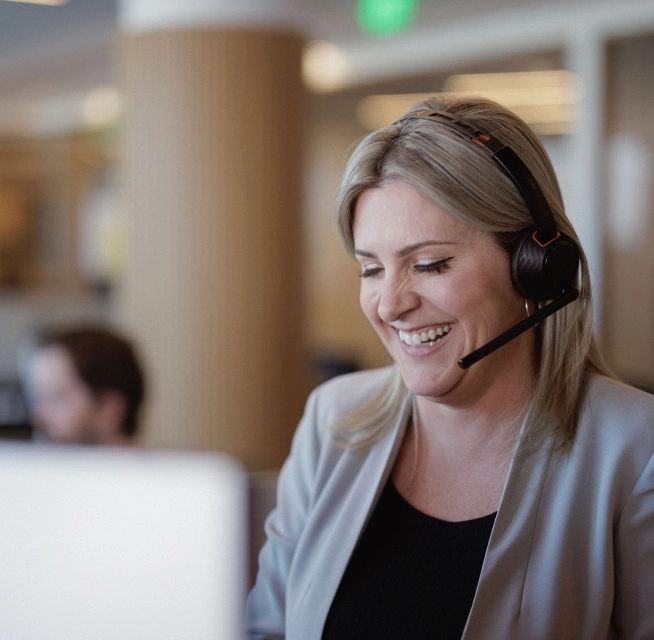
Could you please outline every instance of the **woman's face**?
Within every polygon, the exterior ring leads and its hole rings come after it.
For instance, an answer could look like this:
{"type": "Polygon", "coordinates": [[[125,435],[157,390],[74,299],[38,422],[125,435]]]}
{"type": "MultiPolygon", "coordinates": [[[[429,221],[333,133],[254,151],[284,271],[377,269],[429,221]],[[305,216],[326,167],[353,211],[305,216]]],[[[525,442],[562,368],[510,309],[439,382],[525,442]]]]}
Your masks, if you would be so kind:
{"type": "Polygon", "coordinates": [[[502,381],[503,371],[533,365],[533,331],[516,339],[465,371],[459,368],[457,361],[523,319],[526,314],[523,298],[518,295],[511,283],[509,257],[496,243],[492,235],[459,221],[424,196],[419,190],[400,182],[390,182],[364,192],[359,198],[355,210],[353,230],[356,256],[362,267],[360,299],[362,309],[401,370],[406,385],[414,393],[447,402],[468,403],[492,385],[502,381]]]}

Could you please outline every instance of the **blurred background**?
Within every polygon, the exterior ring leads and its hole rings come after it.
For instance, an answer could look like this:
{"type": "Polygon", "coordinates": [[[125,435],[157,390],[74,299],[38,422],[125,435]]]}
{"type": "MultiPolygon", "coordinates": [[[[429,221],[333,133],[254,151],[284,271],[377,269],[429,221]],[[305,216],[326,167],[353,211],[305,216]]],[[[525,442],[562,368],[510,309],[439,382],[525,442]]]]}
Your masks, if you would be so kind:
{"type": "Polygon", "coordinates": [[[358,269],[341,248],[331,216],[332,197],[349,151],[366,132],[389,123],[420,97],[442,91],[487,95],[520,113],[542,137],[558,171],[567,209],[588,255],[593,274],[597,331],[610,364],[624,380],[647,389],[654,387],[654,211],[651,186],[654,178],[654,0],[213,0],[75,0],[34,3],[0,0],[0,424],[6,438],[30,433],[21,380],[21,350],[33,331],[44,324],[94,321],[115,327],[133,338],[146,367],[148,394],[140,440],[144,446],[184,449],[219,449],[237,456],[251,471],[276,470],[284,459],[308,393],[318,382],[341,372],[388,364],[387,356],[358,308],[358,269]]]}

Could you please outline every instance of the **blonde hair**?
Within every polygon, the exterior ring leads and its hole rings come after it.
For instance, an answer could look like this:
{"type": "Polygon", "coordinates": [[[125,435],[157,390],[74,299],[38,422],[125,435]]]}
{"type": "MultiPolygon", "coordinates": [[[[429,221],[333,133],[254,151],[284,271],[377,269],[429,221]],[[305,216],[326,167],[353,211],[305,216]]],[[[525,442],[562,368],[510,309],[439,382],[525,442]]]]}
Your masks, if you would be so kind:
{"type": "MultiPolygon", "coordinates": [[[[520,232],[534,223],[521,195],[511,181],[495,164],[486,150],[471,144],[449,128],[424,118],[399,121],[364,138],[349,159],[336,197],[335,210],[340,235],[346,250],[354,258],[353,220],[358,197],[365,191],[388,181],[398,181],[414,187],[458,220],[493,234],[498,242],[507,252],[520,232]]],[[[612,376],[601,355],[593,333],[591,287],[587,261],[582,248],[577,283],[580,298],[537,325],[537,381],[524,429],[521,446],[535,445],[548,435],[552,435],[559,448],[566,448],[574,441],[586,374],[592,372],[612,376]]],[[[550,206],[558,229],[580,244],[575,230],[566,216],[556,175],[542,143],[523,120],[497,103],[479,98],[455,99],[432,98],[414,105],[404,117],[425,109],[445,111],[495,137],[513,149],[534,175],[550,206]]],[[[335,438],[357,448],[371,446],[395,423],[406,392],[396,365],[386,384],[377,395],[360,407],[339,419],[332,427],[335,438]]]]}

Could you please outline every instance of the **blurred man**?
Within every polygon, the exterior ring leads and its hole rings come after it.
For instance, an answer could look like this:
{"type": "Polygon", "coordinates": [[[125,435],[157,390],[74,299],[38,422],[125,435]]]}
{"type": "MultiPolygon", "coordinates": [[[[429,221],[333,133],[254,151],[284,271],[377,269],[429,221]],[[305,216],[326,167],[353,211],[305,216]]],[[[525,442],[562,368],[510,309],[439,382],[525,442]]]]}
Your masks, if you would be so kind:
{"type": "Polygon", "coordinates": [[[31,421],[40,436],[54,442],[88,444],[99,444],[119,446],[132,443],[138,424],[138,412],[144,396],[144,381],[142,371],[131,343],[105,328],[85,327],[70,330],[54,331],[42,335],[27,364],[27,380],[29,392],[31,421]]]}

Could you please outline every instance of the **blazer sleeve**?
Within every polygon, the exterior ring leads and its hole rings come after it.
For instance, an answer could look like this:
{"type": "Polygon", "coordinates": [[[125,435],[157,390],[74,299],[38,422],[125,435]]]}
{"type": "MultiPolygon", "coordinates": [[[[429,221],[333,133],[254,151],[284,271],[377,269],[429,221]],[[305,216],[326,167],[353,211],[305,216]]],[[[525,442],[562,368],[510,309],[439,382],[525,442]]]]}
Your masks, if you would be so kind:
{"type": "Polygon", "coordinates": [[[288,577],[297,543],[302,533],[313,500],[315,472],[320,454],[321,446],[317,405],[318,392],[314,391],[308,399],[304,414],[296,431],[289,456],[282,468],[278,481],[276,507],[268,517],[265,524],[266,540],[259,555],[259,569],[255,585],[249,595],[246,608],[246,623],[248,638],[255,640],[285,638],[285,602],[288,577]]]}
{"type": "Polygon", "coordinates": [[[615,599],[613,617],[613,622],[619,640],[651,640],[654,636],[654,456],[652,456],[633,489],[620,515],[615,535],[615,599]]]}

